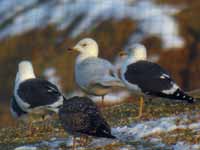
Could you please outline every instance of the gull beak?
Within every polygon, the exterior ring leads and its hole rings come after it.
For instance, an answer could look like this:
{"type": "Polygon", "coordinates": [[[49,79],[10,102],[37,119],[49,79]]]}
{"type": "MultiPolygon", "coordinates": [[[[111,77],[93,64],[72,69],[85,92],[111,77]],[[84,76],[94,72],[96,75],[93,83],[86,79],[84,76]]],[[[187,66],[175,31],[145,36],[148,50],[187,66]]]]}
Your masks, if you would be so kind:
{"type": "Polygon", "coordinates": [[[72,48],[67,48],[68,51],[74,51],[74,49],[72,48]]]}
{"type": "Polygon", "coordinates": [[[121,57],[126,56],[129,54],[125,51],[123,50],[119,52],[119,56],[121,57]]]}
{"type": "Polygon", "coordinates": [[[73,46],[75,47],[70,47],[66,50],[71,51],[75,51],[79,52],[80,46],[78,45],[73,46]]]}

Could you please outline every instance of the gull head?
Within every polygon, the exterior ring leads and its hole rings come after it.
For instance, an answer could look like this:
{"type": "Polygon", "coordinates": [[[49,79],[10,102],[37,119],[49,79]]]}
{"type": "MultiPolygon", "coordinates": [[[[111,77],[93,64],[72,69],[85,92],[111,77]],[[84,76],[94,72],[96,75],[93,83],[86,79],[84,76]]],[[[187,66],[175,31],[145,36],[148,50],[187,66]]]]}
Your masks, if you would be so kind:
{"type": "Polygon", "coordinates": [[[93,57],[97,57],[98,55],[98,45],[96,41],[90,38],[85,38],[81,40],[71,49],[77,51],[82,55],[88,56],[89,58],[89,56],[93,57]]]}
{"type": "Polygon", "coordinates": [[[145,46],[141,44],[135,44],[133,45],[127,49],[128,57],[134,59],[136,61],[142,60],[146,60],[147,58],[147,51],[145,46]]]}
{"type": "Polygon", "coordinates": [[[21,61],[18,65],[18,71],[16,77],[16,81],[14,82],[21,82],[28,79],[35,78],[35,76],[32,64],[30,61],[24,60],[25,61],[21,61]]]}
{"type": "Polygon", "coordinates": [[[122,59],[123,59],[127,58],[128,54],[125,50],[121,50],[117,55],[117,58],[122,59]]]}

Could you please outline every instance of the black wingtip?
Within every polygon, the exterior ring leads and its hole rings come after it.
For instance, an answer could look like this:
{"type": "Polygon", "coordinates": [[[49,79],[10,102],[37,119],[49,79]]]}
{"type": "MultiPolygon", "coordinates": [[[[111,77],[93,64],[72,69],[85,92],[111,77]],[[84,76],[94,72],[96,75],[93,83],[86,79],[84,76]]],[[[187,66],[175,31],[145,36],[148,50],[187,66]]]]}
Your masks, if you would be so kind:
{"type": "Polygon", "coordinates": [[[107,133],[103,132],[99,135],[96,136],[106,138],[112,139],[116,139],[116,137],[115,136],[110,133],[112,132],[107,133]]]}
{"type": "Polygon", "coordinates": [[[165,93],[161,92],[163,93],[158,93],[154,94],[155,96],[162,97],[170,99],[184,101],[188,103],[188,104],[192,104],[196,102],[196,99],[186,93],[182,90],[180,89],[178,89],[173,93],[168,94],[170,93],[165,93]]]}
{"type": "Polygon", "coordinates": [[[104,119],[101,125],[100,125],[96,131],[95,136],[105,138],[116,139],[116,137],[112,135],[110,127],[105,121],[104,119]]]}
{"type": "Polygon", "coordinates": [[[115,139],[117,138],[110,133],[111,134],[106,134],[104,133],[100,135],[95,135],[98,137],[107,138],[111,139],[115,139]]]}
{"type": "Polygon", "coordinates": [[[177,97],[176,98],[178,98],[182,100],[186,101],[190,104],[192,104],[196,102],[196,99],[191,96],[187,94],[183,91],[180,89],[179,89],[173,94],[177,97]],[[177,96],[177,95],[178,95],[179,96],[177,96]]]}
{"type": "Polygon", "coordinates": [[[111,134],[109,135],[105,138],[116,139],[116,137],[111,134]]]}
{"type": "Polygon", "coordinates": [[[196,101],[197,100],[193,98],[186,101],[190,104],[194,104],[196,101]]]}

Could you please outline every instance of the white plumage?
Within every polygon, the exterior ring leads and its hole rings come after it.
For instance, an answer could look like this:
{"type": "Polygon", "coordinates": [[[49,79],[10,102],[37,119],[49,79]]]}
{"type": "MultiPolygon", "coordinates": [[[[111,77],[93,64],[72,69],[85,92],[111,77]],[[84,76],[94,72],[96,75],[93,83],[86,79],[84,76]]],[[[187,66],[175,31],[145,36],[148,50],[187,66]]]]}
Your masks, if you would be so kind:
{"type": "Polygon", "coordinates": [[[114,69],[114,66],[108,61],[104,59],[98,58],[98,47],[97,43],[93,39],[87,38],[85,38],[77,43],[73,49],[74,50],[78,51],[80,53],[77,57],[76,59],[75,70],[75,78],[76,82],[80,88],[88,94],[99,96],[104,96],[112,90],[113,89],[111,88],[124,86],[122,82],[117,78],[117,74],[114,69]]]}

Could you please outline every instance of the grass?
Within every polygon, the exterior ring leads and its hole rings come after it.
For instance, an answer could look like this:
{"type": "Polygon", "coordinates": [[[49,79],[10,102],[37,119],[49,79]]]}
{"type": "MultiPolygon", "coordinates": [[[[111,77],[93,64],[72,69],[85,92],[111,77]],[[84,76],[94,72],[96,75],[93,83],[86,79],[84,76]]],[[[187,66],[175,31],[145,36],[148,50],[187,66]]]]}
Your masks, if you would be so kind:
{"type": "MultiPolygon", "coordinates": [[[[108,121],[111,126],[114,127],[118,126],[127,125],[134,122],[140,122],[158,118],[162,117],[166,117],[173,116],[184,113],[185,114],[194,115],[199,113],[200,102],[191,105],[178,102],[172,102],[168,100],[159,99],[145,100],[145,107],[142,119],[136,120],[135,118],[137,115],[138,109],[137,105],[138,101],[131,98],[125,102],[112,106],[102,108],[103,114],[108,121]]],[[[45,140],[48,140],[54,137],[63,138],[69,136],[64,131],[59,122],[56,116],[54,116],[53,119],[48,120],[44,122],[37,122],[33,124],[32,135],[29,131],[28,124],[17,124],[16,126],[12,127],[0,128],[0,149],[11,149],[17,146],[30,143],[34,143],[45,140]],[[49,127],[44,128],[46,124],[49,127]]],[[[150,137],[161,138],[164,143],[168,144],[172,144],[178,141],[184,141],[194,144],[200,141],[199,131],[195,132],[188,129],[182,130],[176,130],[172,132],[161,134],[155,134],[150,137]]],[[[129,144],[127,143],[119,142],[115,142],[108,145],[103,148],[96,148],[97,150],[104,149],[114,149],[118,147],[129,144]]],[[[196,121],[192,117],[189,123],[196,121]]]]}

